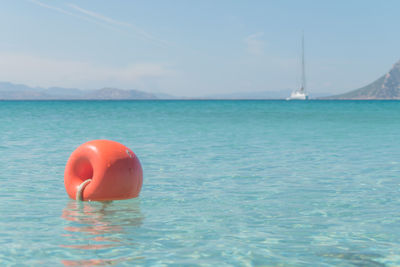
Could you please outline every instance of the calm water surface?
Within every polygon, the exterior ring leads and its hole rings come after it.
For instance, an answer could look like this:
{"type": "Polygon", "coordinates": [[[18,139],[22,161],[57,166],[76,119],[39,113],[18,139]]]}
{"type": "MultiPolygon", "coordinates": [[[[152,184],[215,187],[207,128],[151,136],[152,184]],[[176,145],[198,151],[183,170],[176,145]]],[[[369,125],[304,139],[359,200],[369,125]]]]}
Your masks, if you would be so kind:
{"type": "Polygon", "coordinates": [[[91,266],[104,265],[127,266],[400,266],[400,101],[319,101],[297,102],[275,101],[56,101],[19,102],[2,101],[0,107],[0,266],[91,266]],[[94,202],[76,202],[68,198],[63,186],[63,172],[68,157],[77,146],[92,139],[111,139],[127,145],[139,156],[144,170],[144,186],[138,199],[106,203],[94,202]]]}

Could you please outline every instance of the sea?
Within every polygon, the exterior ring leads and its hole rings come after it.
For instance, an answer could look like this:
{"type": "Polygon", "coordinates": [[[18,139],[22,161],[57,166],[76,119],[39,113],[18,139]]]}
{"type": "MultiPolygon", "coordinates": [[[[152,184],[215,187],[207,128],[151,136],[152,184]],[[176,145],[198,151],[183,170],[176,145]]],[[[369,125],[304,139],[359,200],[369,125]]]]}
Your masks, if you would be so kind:
{"type": "Polygon", "coordinates": [[[396,101],[314,101],[0,101],[0,266],[375,266],[400,266],[400,102],[396,101]],[[121,143],[132,149],[141,161],[144,173],[143,186],[139,198],[110,202],[78,202],[69,198],[64,187],[64,169],[69,156],[81,144],[94,139],[110,139],[121,143]]]}

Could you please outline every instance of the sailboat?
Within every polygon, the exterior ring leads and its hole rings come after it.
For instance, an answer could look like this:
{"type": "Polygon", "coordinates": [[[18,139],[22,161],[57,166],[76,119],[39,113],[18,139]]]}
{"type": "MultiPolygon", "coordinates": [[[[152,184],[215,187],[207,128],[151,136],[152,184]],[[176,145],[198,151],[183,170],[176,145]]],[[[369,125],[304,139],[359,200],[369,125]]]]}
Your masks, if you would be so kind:
{"type": "Polygon", "coordinates": [[[285,100],[306,100],[308,99],[308,95],[306,92],[306,87],[305,68],[304,49],[304,34],[302,37],[302,62],[301,60],[302,66],[302,78],[301,85],[300,89],[297,89],[292,92],[290,96],[285,100]]]}

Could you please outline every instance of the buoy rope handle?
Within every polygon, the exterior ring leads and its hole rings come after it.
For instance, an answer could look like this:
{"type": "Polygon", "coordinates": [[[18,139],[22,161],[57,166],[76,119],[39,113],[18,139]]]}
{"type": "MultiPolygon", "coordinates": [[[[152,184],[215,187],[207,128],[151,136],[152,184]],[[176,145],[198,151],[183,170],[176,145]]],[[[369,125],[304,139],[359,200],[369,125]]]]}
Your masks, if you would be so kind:
{"type": "Polygon", "coordinates": [[[92,180],[93,179],[88,179],[86,180],[80,184],[77,188],[76,199],[78,201],[82,201],[83,199],[83,194],[82,194],[84,189],[92,180]]]}

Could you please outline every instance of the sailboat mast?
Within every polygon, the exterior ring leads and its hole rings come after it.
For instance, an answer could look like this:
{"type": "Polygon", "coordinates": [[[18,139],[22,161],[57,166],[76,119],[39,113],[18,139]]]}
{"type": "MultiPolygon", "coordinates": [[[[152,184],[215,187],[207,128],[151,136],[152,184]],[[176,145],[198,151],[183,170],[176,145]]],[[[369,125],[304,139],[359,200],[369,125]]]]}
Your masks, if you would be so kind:
{"type": "Polygon", "coordinates": [[[304,32],[302,35],[302,80],[301,89],[302,93],[304,93],[306,88],[306,82],[305,69],[305,65],[304,48],[304,32]]]}

